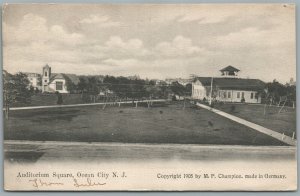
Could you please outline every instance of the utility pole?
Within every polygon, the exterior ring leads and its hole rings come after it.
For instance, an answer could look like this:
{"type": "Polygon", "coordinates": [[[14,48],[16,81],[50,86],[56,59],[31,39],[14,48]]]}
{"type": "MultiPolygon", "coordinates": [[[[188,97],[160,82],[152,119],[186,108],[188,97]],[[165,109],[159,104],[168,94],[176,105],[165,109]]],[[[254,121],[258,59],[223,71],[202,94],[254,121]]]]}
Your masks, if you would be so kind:
{"type": "Polygon", "coordinates": [[[211,79],[211,83],[210,96],[209,104],[211,107],[212,101],[212,94],[213,90],[212,92],[213,84],[213,76],[211,79]]]}

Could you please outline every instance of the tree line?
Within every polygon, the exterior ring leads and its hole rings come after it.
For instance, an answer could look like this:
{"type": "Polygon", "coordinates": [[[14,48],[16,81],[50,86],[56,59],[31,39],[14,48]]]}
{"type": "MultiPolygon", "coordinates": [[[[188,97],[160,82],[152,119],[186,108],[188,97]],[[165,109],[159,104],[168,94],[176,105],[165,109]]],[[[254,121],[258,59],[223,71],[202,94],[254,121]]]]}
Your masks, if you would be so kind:
{"type": "Polygon", "coordinates": [[[294,103],[295,105],[296,99],[296,85],[294,84],[286,83],[285,85],[281,83],[274,79],[272,82],[267,83],[265,88],[266,88],[267,91],[263,93],[263,97],[267,103],[274,104],[278,104],[282,99],[286,99],[286,105],[293,106],[294,103]]]}
{"type": "MultiPolygon", "coordinates": [[[[67,89],[70,93],[76,93],[81,94],[83,98],[92,96],[97,97],[101,96],[106,97],[116,97],[120,99],[143,99],[167,98],[171,95],[186,96],[191,95],[191,83],[185,86],[175,82],[169,85],[161,80],[158,84],[156,80],[142,79],[132,79],[122,76],[116,77],[107,75],[103,77],[97,76],[79,76],[79,81],[76,85],[67,77],[65,77],[67,89]]],[[[7,108],[14,103],[27,103],[31,101],[30,99],[32,95],[42,92],[36,90],[31,86],[27,76],[25,73],[20,72],[16,74],[10,74],[4,70],[3,77],[3,83],[4,103],[7,108]]]]}
{"type": "MultiPolygon", "coordinates": [[[[145,99],[166,98],[176,95],[180,97],[186,96],[190,96],[192,92],[192,84],[183,85],[177,82],[169,84],[163,81],[156,82],[156,80],[142,79],[137,78],[133,79],[121,76],[118,77],[106,75],[107,76],[79,76],[79,82],[76,84],[66,77],[66,83],[68,91],[72,93],[79,93],[83,95],[83,97],[90,96],[98,97],[101,96],[107,97],[112,96],[122,99],[128,98],[131,99],[138,99],[147,98],[145,99]]],[[[29,86],[30,83],[25,73],[10,74],[4,70],[3,75],[3,93],[4,103],[7,107],[13,103],[25,103],[30,102],[30,97],[34,94],[39,93],[29,86]]],[[[266,83],[265,89],[267,89],[267,92],[262,92],[262,97],[266,100],[271,100],[272,104],[277,103],[284,97],[289,101],[296,102],[296,84],[282,84],[275,80],[271,81],[273,82],[266,83]]]]}
{"type": "Polygon", "coordinates": [[[71,92],[97,96],[99,95],[106,96],[115,96],[121,99],[128,98],[132,99],[153,98],[168,98],[169,95],[175,94],[180,96],[189,95],[191,94],[191,84],[185,86],[178,83],[179,82],[174,82],[170,85],[164,82],[159,82],[158,84],[156,80],[142,79],[132,79],[125,77],[121,76],[117,77],[107,75],[103,77],[91,76],[79,76],[79,83],[76,85],[72,84],[68,86],[67,82],[67,87],[71,92]]]}

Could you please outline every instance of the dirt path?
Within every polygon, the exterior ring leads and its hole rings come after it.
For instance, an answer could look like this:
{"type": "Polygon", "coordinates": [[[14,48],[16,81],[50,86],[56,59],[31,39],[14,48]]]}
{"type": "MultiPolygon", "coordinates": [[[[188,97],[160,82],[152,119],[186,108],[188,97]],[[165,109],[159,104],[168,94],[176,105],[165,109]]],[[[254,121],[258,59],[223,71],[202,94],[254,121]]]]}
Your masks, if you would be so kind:
{"type": "Polygon", "coordinates": [[[199,103],[196,103],[196,105],[200,107],[211,111],[222,116],[239,123],[249,127],[260,132],[270,136],[279,140],[285,143],[290,145],[295,146],[297,145],[297,141],[288,136],[282,134],[272,130],[259,125],[248,121],[230,114],[224,112],[210,107],[199,103]]]}
{"type": "MultiPolygon", "coordinates": [[[[34,109],[51,108],[57,108],[72,107],[87,106],[104,105],[111,105],[116,104],[114,105],[120,104],[124,104],[133,103],[133,101],[123,101],[119,102],[110,102],[96,103],[78,104],[61,105],[57,105],[41,106],[37,106],[19,107],[13,107],[9,109],[12,110],[25,110],[34,109]]],[[[155,100],[150,100],[134,101],[134,103],[148,103],[149,101],[154,102],[164,102],[167,100],[163,99],[159,99],[155,100]]],[[[5,110],[5,108],[2,109],[5,110]]]]}
{"type": "Polygon", "coordinates": [[[14,162],[37,162],[60,161],[84,161],[88,162],[99,161],[137,161],[156,160],[207,161],[215,161],[219,162],[230,161],[246,161],[244,160],[261,161],[263,160],[268,161],[280,161],[295,160],[296,148],[293,146],[252,146],[230,145],[205,145],[183,144],[167,144],[117,143],[95,142],[90,143],[84,142],[41,141],[5,140],[4,145],[5,159],[14,162]]]}

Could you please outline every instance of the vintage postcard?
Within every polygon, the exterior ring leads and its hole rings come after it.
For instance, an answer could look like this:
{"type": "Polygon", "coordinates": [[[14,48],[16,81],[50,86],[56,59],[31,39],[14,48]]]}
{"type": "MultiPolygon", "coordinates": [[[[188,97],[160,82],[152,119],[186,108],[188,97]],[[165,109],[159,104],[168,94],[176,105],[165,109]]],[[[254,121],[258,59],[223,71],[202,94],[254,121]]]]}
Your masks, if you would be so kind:
{"type": "Polygon", "coordinates": [[[4,164],[4,188],[8,191],[139,191],[297,191],[296,78],[296,60],[295,5],[291,4],[4,4],[3,9],[3,84],[4,164]]]}

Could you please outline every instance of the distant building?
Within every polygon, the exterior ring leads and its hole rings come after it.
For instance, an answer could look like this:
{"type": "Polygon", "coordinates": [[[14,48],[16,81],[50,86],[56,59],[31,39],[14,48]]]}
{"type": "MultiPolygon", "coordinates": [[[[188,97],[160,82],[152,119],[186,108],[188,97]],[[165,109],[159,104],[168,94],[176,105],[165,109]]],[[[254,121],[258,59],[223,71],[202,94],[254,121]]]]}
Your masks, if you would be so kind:
{"type": "Polygon", "coordinates": [[[168,78],[164,81],[168,84],[172,84],[173,82],[177,82],[182,85],[185,86],[187,84],[191,83],[191,80],[190,79],[176,78],[168,78]]]}
{"type": "Polygon", "coordinates": [[[69,91],[67,85],[68,82],[71,82],[76,85],[79,83],[79,78],[74,74],[54,73],[52,73],[51,68],[48,64],[47,65],[43,67],[42,84],[42,92],[57,92],[55,91],[62,93],[69,93],[69,91]]]}
{"type": "Polygon", "coordinates": [[[29,81],[29,87],[31,86],[35,89],[41,89],[41,85],[39,81],[40,79],[41,81],[41,75],[36,73],[24,73],[26,74],[29,81]]]}
{"type": "Polygon", "coordinates": [[[138,75],[135,75],[131,76],[127,76],[128,79],[133,80],[139,80],[140,78],[140,76],[138,75]]]}
{"type": "Polygon", "coordinates": [[[213,100],[227,102],[235,102],[256,103],[261,103],[261,93],[266,85],[263,81],[256,79],[250,79],[238,78],[238,74],[239,70],[231,66],[228,66],[221,70],[221,77],[196,77],[192,84],[192,98],[202,100],[204,99],[209,100],[211,96],[213,100]]]}
{"type": "Polygon", "coordinates": [[[155,85],[161,86],[166,85],[168,84],[163,80],[155,80],[155,85]]]}

